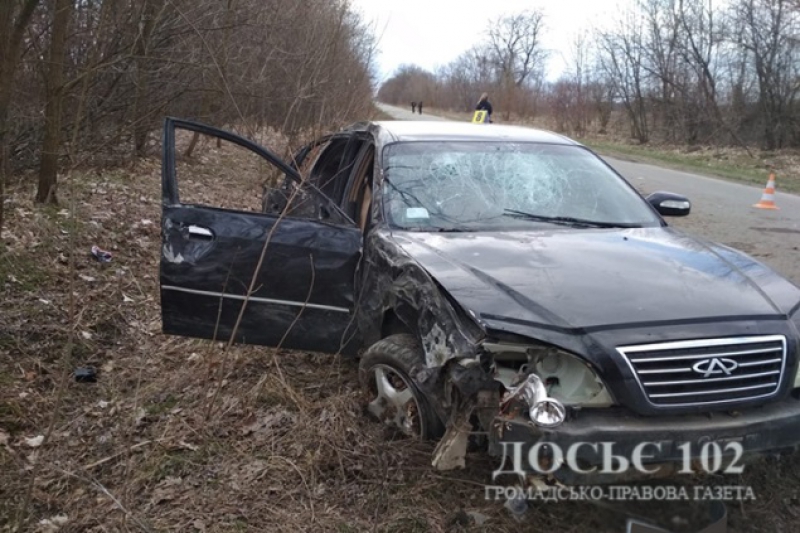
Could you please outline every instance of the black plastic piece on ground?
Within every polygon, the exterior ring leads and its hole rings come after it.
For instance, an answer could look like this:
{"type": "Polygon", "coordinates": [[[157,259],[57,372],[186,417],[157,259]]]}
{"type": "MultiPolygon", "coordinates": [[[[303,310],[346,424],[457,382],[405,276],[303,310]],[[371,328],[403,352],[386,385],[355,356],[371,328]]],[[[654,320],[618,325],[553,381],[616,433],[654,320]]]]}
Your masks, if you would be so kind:
{"type": "Polygon", "coordinates": [[[95,369],[91,367],[82,367],[75,369],[74,374],[75,380],[80,383],[95,383],[97,380],[97,373],[95,369]]]}

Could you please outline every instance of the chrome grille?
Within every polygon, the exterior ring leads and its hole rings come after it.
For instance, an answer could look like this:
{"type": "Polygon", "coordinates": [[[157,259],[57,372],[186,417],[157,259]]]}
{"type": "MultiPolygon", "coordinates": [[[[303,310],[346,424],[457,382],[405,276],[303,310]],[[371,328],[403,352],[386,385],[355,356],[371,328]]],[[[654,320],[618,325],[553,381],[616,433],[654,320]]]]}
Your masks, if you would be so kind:
{"type": "Polygon", "coordinates": [[[626,360],[649,401],[656,406],[673,407],[731,403],[773,396],[778,391],[784,371],[786,356],[786,338],[781,335],[759,336],[685,341],[618,347],[618,351],[626,360]]]}

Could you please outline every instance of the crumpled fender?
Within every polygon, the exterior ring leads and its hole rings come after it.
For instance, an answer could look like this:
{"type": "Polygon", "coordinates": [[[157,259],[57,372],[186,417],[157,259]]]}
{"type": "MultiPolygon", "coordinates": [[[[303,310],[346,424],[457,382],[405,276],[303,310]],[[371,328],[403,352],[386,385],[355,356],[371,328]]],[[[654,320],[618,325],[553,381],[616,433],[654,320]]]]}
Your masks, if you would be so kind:
{"type": "Polygon", "coordinates": [[[443,367],[450,359],[475,358],[478,353],[479,344],[485,334],[482,328],[457,305],[449,300],[434,279],[396,243],[386,231],[376,230],[367,237],[366,252],[358,277],[368,284],[357,291],[362,297],[357,304],[356,319],[365,344],[369,345],[381,339],[384,315],[390,311],[413,333],[420,338],[425,354],[425,363],[428,368],[443,367]]]}

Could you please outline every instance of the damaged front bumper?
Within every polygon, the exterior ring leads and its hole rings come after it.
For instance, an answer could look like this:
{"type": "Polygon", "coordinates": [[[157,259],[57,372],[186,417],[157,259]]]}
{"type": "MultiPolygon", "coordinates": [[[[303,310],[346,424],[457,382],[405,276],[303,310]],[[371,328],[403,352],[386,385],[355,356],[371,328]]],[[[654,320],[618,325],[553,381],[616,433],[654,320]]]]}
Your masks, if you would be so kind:
{"type": "Polygon", "coordinates": [[[685,415],[653,418],[635,415],[624,409],[582,409],[554,431],[534,426],[527,417],[520,416],[510,419],[497,416],[493,422],[494,437],[490,450],[493,455],[505,456],[503,462],[507,474],[521,467],[525,474],[537,474],[528,455],[535,445],[540,444],[535,451],[540,465],[551,461],[552,479],[564,485],[604,484],[675,475],[688,469],[700,471],[703,447],[709,443],[718,443],[728,463],[734,459],[748,461],[758,456],[796,451],[800,445],[800,400],[789,399],[736,414],[718,413],[711,415],[685,415]],[[575,446],[575,464],[580,466],[579,472],[562,462],[560,467],[552,464],[552,450],[556,447],[565,454],[575,446]],[[616,462],[617,473],[608,473],[601,442],[611,446],[613,457],[629,460],[629,468],[623,468],[616,462]],[[641,443],[655,443],[648,447],[646,457],[639,461],[651,472],[644,472],[632,466],[631,460],[641,443]],[[730,455],[735,449],[727,443],[740,443],[736,447],[744,452],[740,459],[730,455]]]}

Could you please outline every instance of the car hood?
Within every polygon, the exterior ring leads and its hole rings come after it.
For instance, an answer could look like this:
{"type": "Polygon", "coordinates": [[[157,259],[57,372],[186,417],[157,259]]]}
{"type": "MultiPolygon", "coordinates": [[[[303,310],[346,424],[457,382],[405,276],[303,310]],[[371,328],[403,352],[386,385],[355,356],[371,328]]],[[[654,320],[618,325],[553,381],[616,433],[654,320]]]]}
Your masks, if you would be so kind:
{"type": "Polygon", "coordinates": [[[523,232],[496,232],[438,233],[406,232],[394,233],[395,241],[434,278],[456,301],[481,322],[502,320],[561,329],[598,329],[649,324],[667,325],[671,322],[748,320],[760,317],[786,317],[800,299],[800,289],[762,264],[736,250],[695,238],[673,229],[660,227],[628,229],[565,229],[523,232]]]}

